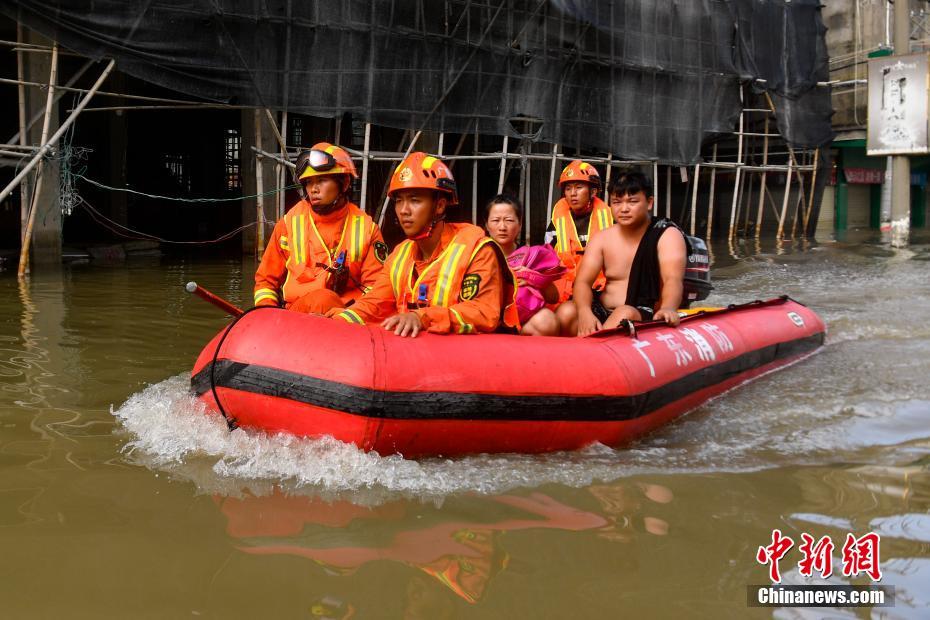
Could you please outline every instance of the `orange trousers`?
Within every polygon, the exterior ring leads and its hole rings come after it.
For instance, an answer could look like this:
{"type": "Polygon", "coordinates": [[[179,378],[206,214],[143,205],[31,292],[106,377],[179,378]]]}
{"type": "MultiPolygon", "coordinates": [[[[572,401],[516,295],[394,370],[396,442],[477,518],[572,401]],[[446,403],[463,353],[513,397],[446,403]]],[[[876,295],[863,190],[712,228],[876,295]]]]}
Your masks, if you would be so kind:
{"type": "Polygon", "coordinates": [[[287,309],[297,312],[319,314],[324,314],[328,311],[334,308],[341,308],[345,306],[345,302],[334,292],[328,289],[316,289],[300,297],[288,306],[287,309]]]}

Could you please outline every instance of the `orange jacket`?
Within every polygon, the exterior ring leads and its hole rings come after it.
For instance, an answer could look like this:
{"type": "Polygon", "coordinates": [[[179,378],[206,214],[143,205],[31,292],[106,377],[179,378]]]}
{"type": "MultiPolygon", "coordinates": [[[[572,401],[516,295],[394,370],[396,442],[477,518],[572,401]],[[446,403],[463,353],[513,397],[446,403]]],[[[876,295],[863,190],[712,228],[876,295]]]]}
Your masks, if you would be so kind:
{"type": "Polygon", "coordinates": [[[494,332],[502,321],[509,327],[518,327],[512,277],[499,247],[478,227],[470,224],[444,223],[439,245],[428,259],[419,256],[419,248],[414,241],[406,240],[397,246],[385,263],[383,270],[370,291],[349,308],[337,313],[335,317],[354,323],[378,322],[397,313],[416,311],[426,331],[437,333],[457,333],[494,332]]]}
{"type": "Polygon", "coordinates": [[[326,288],[331,274],[321,265],[332,266],[342,252],[346,252],[345,262],[349,270],[346,287],[340,296],[344,303],[361,296],[363,292],[373,284],[388,253],[380,230],[370,217],[352,203],[334,213],[322,216],[313,212],[308,202],[301,200],[276,224],[255,276],[254,305],[289,305],[311,291],[326,288]]]}
{"type": "MultiPolygon", "coordinates": [[[[570,299],[577,270],[584,252],[584,247],[579,238],[568,202],[563,197],[553,206],[552,221],[556,234],[556,245],[555,249],[567,271],[564,277],[555,283],[560,295],[560,302],[570,299]]],[[[588,241],[592,235],[613,225],[614,221],[613,215],[608,205],[599,198],[595,197],[593,201],[594,205],[588,225],[588,241]]],[[[606,281],[602,272],[595,282],[595,288],[599,289],[603,287],[606,281]]]]}

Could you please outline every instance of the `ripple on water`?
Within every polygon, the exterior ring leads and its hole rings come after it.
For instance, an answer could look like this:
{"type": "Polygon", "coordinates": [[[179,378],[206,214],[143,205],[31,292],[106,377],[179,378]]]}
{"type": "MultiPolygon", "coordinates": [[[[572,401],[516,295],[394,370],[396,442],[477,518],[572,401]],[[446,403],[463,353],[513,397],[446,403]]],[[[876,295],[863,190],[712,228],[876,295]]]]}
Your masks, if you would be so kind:
{"type": "MultiPolygon", "coordinates": [[[[189,394],[189,375],[183,374],[154,385],[136,394],[113,412],[131,436],[123,450],[137,463],[194,481],[203,492],[233,491],[236,484],[273,483],[325,493],[363,490],[422,497],[440,497],[459,492],[500,493],[518,487],[536,487],[550,482],[578,487],[637,474],[752,470],[789,464],[835,462],[839,451],[845,460],[855,461],[858,443],[840,430],[849,425],[843,414],[780,405],[769,415],[758,415],[769,407],[765,401],[778,401],[776,391],[754,387],[740,390],[701,408],[697,414],[621,450],[597,445],[575,452],[534,455],[512,454],[407,460],[397,455],[383,457],[330,438],[310,439],[281,434],[273,436],[241,429],[229,432],[220,416],[207,414],[203,405],[189,394]],[[783,443],[772,440],[787,435],[783,443]]],[[[904,442],[922,433],[916,430],[896,436],[904,442]]]]}

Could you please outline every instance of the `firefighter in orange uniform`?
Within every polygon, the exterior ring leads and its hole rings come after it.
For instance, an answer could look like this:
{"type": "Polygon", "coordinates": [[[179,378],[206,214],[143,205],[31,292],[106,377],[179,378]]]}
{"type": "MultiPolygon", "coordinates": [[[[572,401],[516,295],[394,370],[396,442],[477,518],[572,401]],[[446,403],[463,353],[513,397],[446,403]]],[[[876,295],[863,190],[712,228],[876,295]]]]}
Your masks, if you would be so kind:
{"type": "Polygon", "coordinates": [[[374,282],[388,254],[380,229],[372,219],[348,199],[352,177],[357,178],[358,174],[349,154],[343,148],[326,143],[319,143],[301,154],[297,161],[296,175],[304,190],[305,197],[288,211],[276,224],[255,276],[254,301],[256,306],[282,306],[293,311],[322,314],[333,308],[345,307],[361,296],[374,282]]]}
{"type": "MultiPolygon", "coordinates": [[[[567,271],[565,276],[555,283],[559,293],[559,302],[563,302],[571,298],[576,271],[581,262],[585,246],[592,235],[613,225],[613,216],[609,206],[597,196],[601,184],[599,174],[593,166],[580,160],[573,160],[563,170],[558,180],[563,196],[553,207],[552,220],[546,235],[546,243],[554,247],[567,271]]],[[[595,288],[603,287],[604,283],[603,274],[595,283],[595,288]]]]}
{"type": "Polygon", "coordinates": [[[512,276],[500,249],[477,225],[445,222],[446,209],[458,203],[455,182],[448,167],[438,159],[420,151],[409,155],[395,170],[390,182],[388,194],[394,201],[395,212],[407,239],[399,244],[385,262],[384,268],[371,290],[350,307],[340,311],[333,310],[327,315],[356,324],[380,322],[385,329],[401,336],[415,336],[421,331],[464,334],[495,331],[501,324],[510,328],[518,327],[512,276]]]}

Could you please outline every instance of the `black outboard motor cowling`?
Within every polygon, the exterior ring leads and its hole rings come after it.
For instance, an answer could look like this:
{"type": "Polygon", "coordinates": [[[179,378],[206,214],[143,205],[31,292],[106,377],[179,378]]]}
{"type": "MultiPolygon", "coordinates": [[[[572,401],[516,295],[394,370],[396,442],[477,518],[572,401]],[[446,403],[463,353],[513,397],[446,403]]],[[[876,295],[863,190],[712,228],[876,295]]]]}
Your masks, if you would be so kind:
{"type": "Polygon", "coordinates": [[[683,286],[684,290],[682,304],[685,309],[690,308],[691,302],[701,301],[707,298],[713,289],[710,276],[710,260],[706,243],[702,239],[685,234],[687,249],[687,262],[683,286]]]}

